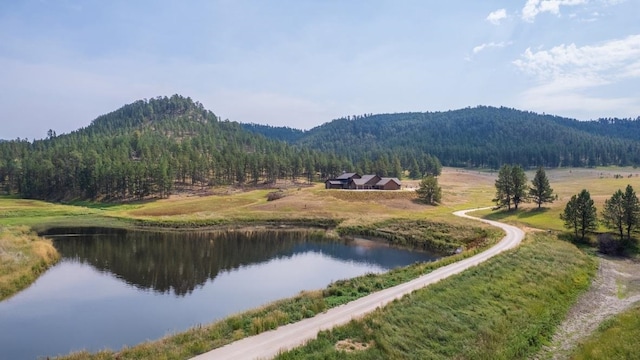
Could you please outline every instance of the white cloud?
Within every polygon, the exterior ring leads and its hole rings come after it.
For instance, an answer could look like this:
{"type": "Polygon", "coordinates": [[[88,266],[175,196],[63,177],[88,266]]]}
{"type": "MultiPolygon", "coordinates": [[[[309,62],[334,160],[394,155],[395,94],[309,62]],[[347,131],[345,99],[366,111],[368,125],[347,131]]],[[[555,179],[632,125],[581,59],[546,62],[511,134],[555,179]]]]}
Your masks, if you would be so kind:
{"type": "Polygon", "coordinates": [[[636,66],[640,61],[640,35],[632,35],[620,40],[612,40],[598,45],[578,47],[574,44],[557,46],[549,50],[541,50],[534,53],[529,47],[519,60],[512,62],[523,71],[543,79],[550,79],[568,75],[596,75],[607,78],[619,78],[628,76],[624,69],[636,66]]]}
{"type": "Polygon", "coordinates": [[[529,22],[533,22],[536,16],[541,13],[549,12],[555,15],[560,15],[560,6],[575,6],[577,5],[586,4],[588,0],[528,0],[522,10],[522,19],[529,22]]]}
{"type": "Polygon", "coordinates": [[[505,9],[503,8],[490,13],[487,17],[486,20],[495,25],[499,25],[501,20],[507,18],[507,14],[505,9]]]}
{"type": "Polygon", "coordinates": [[[476,54],[486,49],[491,48],[502,48],[511,44],[510,42],[500,42],[498,43],[492,42],[488,43],[484,43],[473,48],[473,53],[476,54]]]}
{"type": "Polygon", "coordinates": [[[539,84],[523,93],[522,99],[525,104],[546,111],[570,111],[600,113],[603,117],[609,110],[609,114],[622,111],[626,114],[640,113],[640,101],[637,97],[629,96],[615,98],[606,90],[619,84],[640,78],[640,35],[633,35],[622,39],[618,39],[599,44],[579,47],[574,44],[557,46],[549,50],[534,51],[527,49],[520,59],[513,62],[516,67],[535,78],[539,84]]]}

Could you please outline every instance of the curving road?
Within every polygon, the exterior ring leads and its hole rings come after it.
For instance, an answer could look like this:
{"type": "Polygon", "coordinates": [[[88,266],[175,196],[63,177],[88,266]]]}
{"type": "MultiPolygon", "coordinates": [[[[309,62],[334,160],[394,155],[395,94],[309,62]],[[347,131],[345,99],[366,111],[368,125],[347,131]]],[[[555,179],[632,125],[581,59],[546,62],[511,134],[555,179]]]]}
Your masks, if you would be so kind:
{"type": "Polygon", "coordinates": [[[466,214],[479,208],[454,212],[456,216],[477,220],[503,229],[506,235],[500,242],[491,248],[474,256],[446,266],[408,282],[378,292],[329,310],[319,315],[266,332],[231,343],[193,358],[199,360],[212,359],[269,359],[274,357],[279,353],[299,346],[310,340],[315,339],[319,331],[327,330],[339,325],[345,324],[393,301],[402,297],[407,294],[465,270],[481,263],[503,251],[516,247],[524,237],[524,232],[516,227],[494,221],[477,218],[466,214]]]}

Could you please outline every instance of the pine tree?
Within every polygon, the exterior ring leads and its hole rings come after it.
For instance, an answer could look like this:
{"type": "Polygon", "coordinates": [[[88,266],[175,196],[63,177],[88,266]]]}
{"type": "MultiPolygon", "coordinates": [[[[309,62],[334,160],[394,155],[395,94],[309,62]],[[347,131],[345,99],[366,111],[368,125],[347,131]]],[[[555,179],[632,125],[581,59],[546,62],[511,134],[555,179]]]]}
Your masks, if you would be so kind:
{"type": "Polygon", "coordinates": [[[621,190],[618,189],[613,195],[610,199],[605,200],[604,207],[602,214],[603,218],[603,222],[608,228],[616,230],[619,234],[621,242],[624,237],[625,216],[624,195],[621,190]]]}
{"type": "Polygon", "coordinates": [[[640,201],[631,185],[627,185],[627,186],[623,195],[624,213],[624,223],[627,235],[627,238],[630,242],[631,238],[631,232],[640,225],[640,201]]]}
{"type": "Polygon", "coordinates": [[[511,179],[513,186],[513,202],[516,211],[520,203],[527,201],[527,178],[522,167],[518,165],[511,167],[511,179]]]}
{"type": "Polygon", "coordinates": [[[420,183],[419,188],[415,191],[418,195],[419,199],[428,204],[434,205],[441,202],[441,189],[439,185],[436,177],[430,175],[425,177],[424,177],[420,183]]]}
{"type": "Polygon", "coordinates": [[[495,183],[496,189],[496,197],[494,200],[498,208],[502,208],[506,206],[510,211],[512,202],[516,210],[517,210],[520,203],[527,200],[526,192],[527,188],[526,181],[527,183],[526,175],[523,169],[518,165],[513,166],[505,164],[499,169],[498,178],[495,183]]]}
{"type": "Polygon", "coordinates": [[[573,195],[571,199],[567,204],[563,213],[559,216],[565,223],[565,227],[574,230],[576,238],[580,235],[581,240],[584,240],[587,232],[595,230],[597,227],[597,211],[589,192],[584,188],[577,196],[573,195]]]}
{"type": "Polygon", "coordinates": [[[496,203],[497,208],[502,208],[506,206],[511,211],[511,204],[513,196],[513,184],[511,180],[511,165],[505,164],[500,167],[498,174],[498,177],[495,182],[496,192],[496,197],[494,200],[496,203]]]}
{"type": "Polygon", "coordinates": [[[542,167],[539,167],[532,181],[532,185],[529,189],[529,197],[538,205],[538,209],[541,207],[542,203],[550,203],[554,201],[553,189],[550,186],[548,179],[544,170],[542,167]]]}

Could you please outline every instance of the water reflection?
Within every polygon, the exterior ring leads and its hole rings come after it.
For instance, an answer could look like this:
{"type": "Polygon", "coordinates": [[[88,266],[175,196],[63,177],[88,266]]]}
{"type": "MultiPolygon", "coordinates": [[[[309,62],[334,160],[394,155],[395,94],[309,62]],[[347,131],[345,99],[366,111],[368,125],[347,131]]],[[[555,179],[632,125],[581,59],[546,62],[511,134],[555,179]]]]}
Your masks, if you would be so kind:
{"type": "Polygon", "coordinates": [[[214,233],[210,232],[147,232],[104,229],[65,229],[52,232],[55,244],[63,256],[62,260],[37,280],[32,286],[0,304],[0,359],[31,359],[83,349],[94,351],[106,348],[117,349],[187,329],[195,325],[210,322],[279,299],[295,295],[302,290],[323,288],[333,281],[386,270],[418,261],[429,261],[435,257],[425,253],[390,248],[380,243],[364,240],[334,241],[323,239],[323,232],[299,232],[287,231],[214,233]]]}
{"type": "Polygon", "coordinates": [[[163,293],[173,293],[181,296],[191,293],[195,288],[216,277],[220,271],[235,269],[241,266],[266,261],[277,254],[292,254],[294,246],[298,244],[321,240],[323,234],[316,232],[285,231],[174,232],[130,231],[115,229],[89,228],[91,229],[54,229],[47,234],[54,238],[54,244],[64,259],[70,259],[89,264],[101,271],[109,272],[132,285],[144,289],[150,289],[163,293]],[[66,235],[58,236],[54,235],[67,231],[66,235]]]}

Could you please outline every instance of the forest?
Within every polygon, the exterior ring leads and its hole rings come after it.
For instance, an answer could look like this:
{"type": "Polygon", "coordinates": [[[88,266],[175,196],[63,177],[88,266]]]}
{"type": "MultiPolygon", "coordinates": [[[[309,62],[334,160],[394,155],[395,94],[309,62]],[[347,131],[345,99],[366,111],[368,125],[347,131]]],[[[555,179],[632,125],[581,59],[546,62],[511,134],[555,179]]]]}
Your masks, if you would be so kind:
{"type": "Polygon", "coordinates": [[[543,166],[549,168],[561,167],[636,166],[640,164],[640,119],[602,119],[586,122],[512,109],[481,106],[442,112],[353,115],[334,120],[307,131],[256,124],[241,124],[220,118],[189,97],[174,95],[137,101],[93,120],[89,126],[61,136],[50,128],[45,139],[31,141],[20,139],[0,141],[0,192],[21,197],[59,201],[86,199],[105,201],[126,201],[152,197],[162,198],[182,189],[203,189],[215,185],[255,185],[272,184],[279,179],[302,179],[311,182],[336,176],[344,171],[375,173],[379,176],[421,178],[428,175],[438,176],[443,166],[497,169],[504,164],[517,164],[525,168],[543,166]]]}
{"type": "Polygon", "coordinates": [[[477,106],[479,107],[440,112],[353,115],[337,119],[302,133],[295,133],[267,128],[246,126],[247,130],[260,132],[268,136],[319,151],[327,151],[343,154],[353,161],[358,161],[378,151],[391,151],[395,153],[416,155],[426,153],[436,157],[445,166],[499,169],[503,163],[518,164],[526,168],[542,166],[549,168],[564,167],[589,167],[615,165],[620,166],[640,165],[640,119],[602,119],[590,121],[582,121],[500,107],[477,106]]]}
{"type": "Polygon", "coordinates": [[[174,96],[140,100],[97,118],[88,126],[68,134],[58,135],[50,129],[46,139],[31,141],[20,139],[0,142],[0,190],[6,194],[13,194],[26,198],[57,200],[90,199],[104,201],[122,201],[167,196],[177,189],[229,184],[254,185],[274,182],[278,179],[292,179],[305,178],[310,182],[336,176],[344,171],[374,172],[386,176],[402,177],[402,169],[415,165],[413,175],[438,174],[441,167],[437,159],[427,154],[415,157],[399,152],[380,152],[359,162],[335,151],[311,150],[304,146],[294,145],[245,130],[239,123],[221,119],[198,103],[187,97],[174,96]]]}

